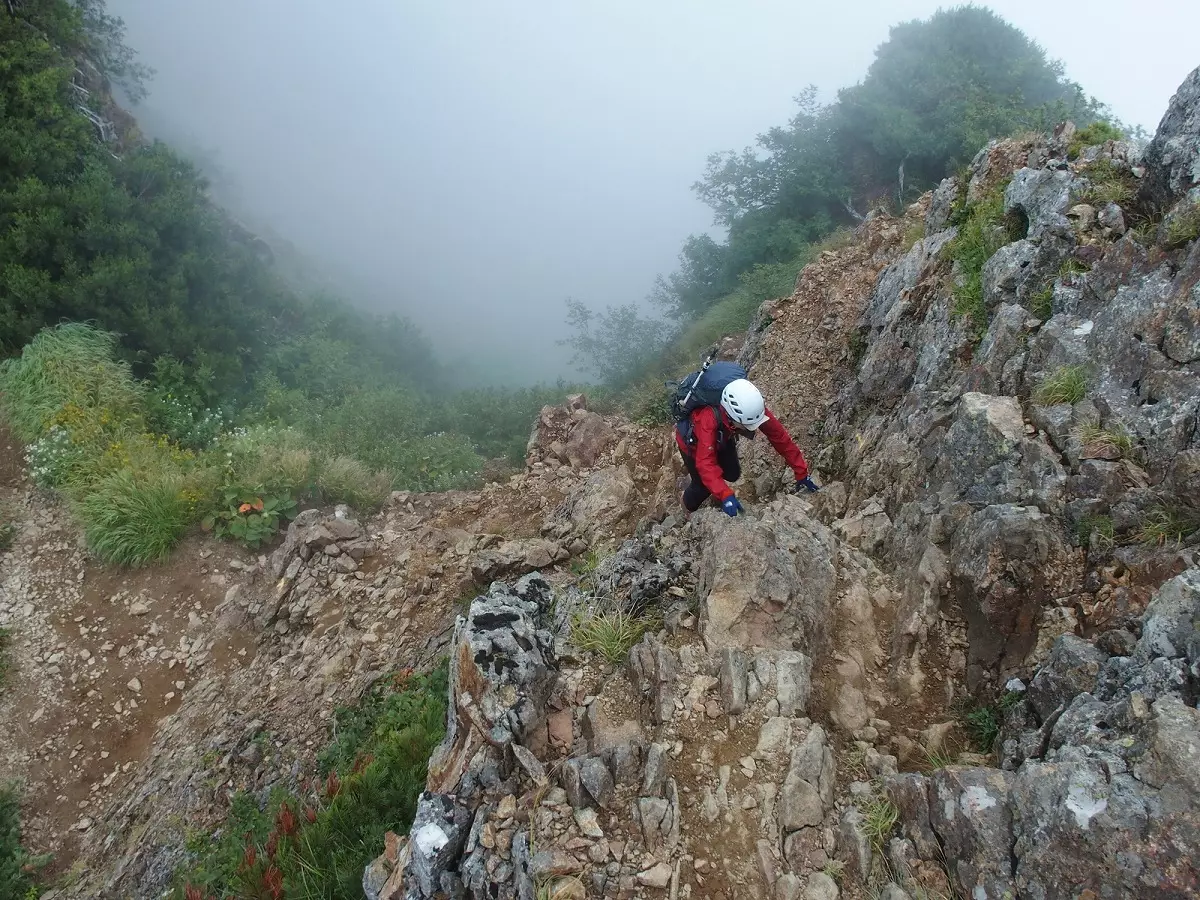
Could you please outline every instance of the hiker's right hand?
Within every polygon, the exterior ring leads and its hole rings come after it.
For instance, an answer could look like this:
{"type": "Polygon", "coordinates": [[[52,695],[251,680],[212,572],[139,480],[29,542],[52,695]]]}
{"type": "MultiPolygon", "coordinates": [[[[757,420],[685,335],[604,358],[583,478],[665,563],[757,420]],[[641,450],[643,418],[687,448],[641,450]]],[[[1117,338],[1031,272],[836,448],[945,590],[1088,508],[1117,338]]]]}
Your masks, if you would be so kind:
{"type": "Polygon", "coordinates": [[[735,496],[732,495],[724,500],[721,505],[725,513],[731,517],[735,517],[744,511],[742,506],[735,496]]]}

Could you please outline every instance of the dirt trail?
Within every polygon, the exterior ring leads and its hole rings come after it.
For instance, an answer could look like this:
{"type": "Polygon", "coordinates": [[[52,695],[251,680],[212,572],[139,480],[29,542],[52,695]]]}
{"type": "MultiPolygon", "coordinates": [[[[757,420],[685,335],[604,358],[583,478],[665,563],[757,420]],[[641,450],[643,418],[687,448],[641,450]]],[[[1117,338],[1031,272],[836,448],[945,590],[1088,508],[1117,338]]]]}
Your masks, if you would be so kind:
{"type": "Polygon", "coordinates": [[[11,548],[0,556],[0,624],[10,629],[9,670],[0,697],[0,771],[23,786],[26,840],[34,852],[53,852],[52,876],[72,864],[84,834],[94,826],[106,801],[119,793],[146,757],[160,722],[178,709],[187,691],[197,680],[246,665],[256,653],[252,635],[227,631],[219,642],[204,638],[213,611],[224,599],[231,573],[253,561],[237,549],[194,538],[186,541],[165,564],[133,572],[101,567],[86,557],[75,528],[61,504],[26,480],[18,444],[0,431],[0,503],[18,527],[11,548]]]}

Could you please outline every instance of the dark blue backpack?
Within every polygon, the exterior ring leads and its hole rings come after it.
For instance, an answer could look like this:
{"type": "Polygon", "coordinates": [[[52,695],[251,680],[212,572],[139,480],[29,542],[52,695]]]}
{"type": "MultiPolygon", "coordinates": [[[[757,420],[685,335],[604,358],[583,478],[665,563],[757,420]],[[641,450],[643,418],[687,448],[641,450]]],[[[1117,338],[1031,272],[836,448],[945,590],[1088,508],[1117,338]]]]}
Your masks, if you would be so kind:
{"type": "Polygon", "coordinates": [[[723,361],[709,362],[700,370],[690,373],[677,383],[671,403],[672,412],[677,424],[677,430],[686,443],[691,444],[694,440],[690,418],[692,411],[705,406],[719,407],[722,391],[731,381],[747,378],[747,371],[735,362],[723,361]]]}

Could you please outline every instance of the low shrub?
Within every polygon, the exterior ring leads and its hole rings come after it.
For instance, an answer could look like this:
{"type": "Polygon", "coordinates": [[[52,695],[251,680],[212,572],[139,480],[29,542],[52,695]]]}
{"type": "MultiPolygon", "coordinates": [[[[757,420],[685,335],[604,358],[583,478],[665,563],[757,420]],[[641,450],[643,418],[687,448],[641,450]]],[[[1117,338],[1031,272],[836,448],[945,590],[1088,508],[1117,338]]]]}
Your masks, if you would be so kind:
{"type": "Polygon", "coordinates": [[[277,787],[261,805],[248,793],[234,796],[228,820],[214,836],[198,835],[188,845],[193,858],[178,874],[173,897],[287,897],[296,900],[361,900],[363,868],[382,851],[385,832],[406,833],[412,821],[418,796],[425,785],[428,760],[445,732],[447,670],[444,664],[428,676],[402,673],[377,688],[357,707],[337,710],[334,739],[318,756],[322,779],[296,793],[277,787]]]}
{"type": "Polygon", "coordinates": [[[22,831],[20,819],[20,797],[15,785],[0,785],[0,897],[16,900],[35,900],[42,893],[38,890],[36,874],[49,861],[49,857],[35,857],[28,853],[22,845],[22,831]]]}
{"type": "Polygon", "coordinates": [[[377,509],[387,501],[392,488],[392,478],[388,473],[372,472],[355,458],[338,456],[327,461],[321,466],[317,479],[317,488],[322,499],[330,503],[345,503],[363,511],[377,509]]]}
{"type": "Polygon", "coordinates": [[[1077,158],[1085,147],[1099,145],[1111,140],[1122,140],[1126,136],[1119,128],[1108,121],[1097,119],[1075,133],[1068,145],[1068,158],[1072,159],[1077,158]]]}
{"type": "Polygon", "coordinates": [[[957,235],[947,243],[943,252],[957,265],[958,273],[953,291],[954,297],[953,314],[969,321],[974,340],[981,339],[988,326],[988,314],[983,296],[982,273],[985,263],[1002,247],[1024,235],[1021,223],[1006,216],[1004,209],[1005,182],[995,188],[976,203],[965,206],[959,215],[961,220],[957,235]]]}

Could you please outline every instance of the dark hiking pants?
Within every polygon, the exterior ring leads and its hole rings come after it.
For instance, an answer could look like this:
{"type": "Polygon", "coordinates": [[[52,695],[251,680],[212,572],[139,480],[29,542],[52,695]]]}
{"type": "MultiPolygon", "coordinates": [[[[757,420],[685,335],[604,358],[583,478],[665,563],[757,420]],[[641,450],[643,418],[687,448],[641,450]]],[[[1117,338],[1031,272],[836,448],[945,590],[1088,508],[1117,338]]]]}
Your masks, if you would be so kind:
{"type": "MultiPolygon", "coordinates": [[[[683,492],[682,503],[689,512],[695,512],[705,500],[711,496],[711,492],[703,483],[696,468],[694,458],[681,453],[691,482],[683,492]]],[[[717,449],[717,460],[721,468],[723,478],[728,482],[735,482],[740,478],[741,468],[737,453],[736,443],[730,439],[717,449]]]]}

